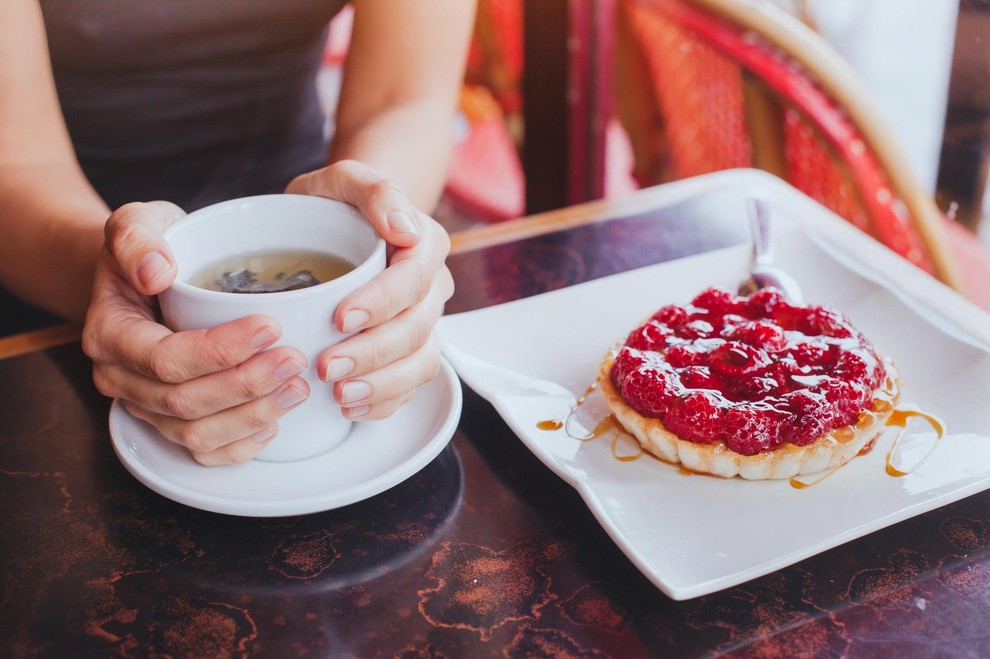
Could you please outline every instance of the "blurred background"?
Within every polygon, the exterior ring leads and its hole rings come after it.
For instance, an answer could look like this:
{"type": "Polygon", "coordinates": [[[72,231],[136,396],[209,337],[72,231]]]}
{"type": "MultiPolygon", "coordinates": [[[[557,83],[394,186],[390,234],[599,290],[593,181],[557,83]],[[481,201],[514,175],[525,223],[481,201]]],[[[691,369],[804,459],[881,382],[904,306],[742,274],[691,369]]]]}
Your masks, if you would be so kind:
{"type": "MultiPolygon", "coordinates": [[[[939,254],[926,252],[927,237],[910,227],[946,223],[948,233],[960,240],[951,259],[989,261],[966,242],[972,236],[990,245],[990,196],[986,195],[990,146],[990,0],[530,0],[479,0],[475,29],[454,132],[456,148],[444,195],[434,215],[452,231],[496,223],[585,201],[617,198],[643,187],[734,167],[757,167],[776,174],[919,265],[946,279],[939,254]]],[[[353,16],[347,8],[332,22],[318,82],[330,135],[353,16]]],[[[0,336],[54,324],[59,320],[8,299],[0,336]]],[[[976,286],[990,307],[990,277],[981,272],[976,286]]]]}
{"type": "MultiPolygon", "coordinates": [[[[747,157],[720,159],[709,155],[695,166],[673,165],[647,173],[643,150],[658,147],[637,142],[644,140],[671,142],[635,126],[633,101],[623,92],[631,59],[671,58],[671,46],[658,37],[657,17],[677,3],[597,0],[480,0],[475,35],[461,100],[461,115],[455,131],[458,147],[445,198],[437,214],[449,227],[457,228],[508,219],[574,202],[625,194],[639,187],[731,166],[754,165],[747,157]],[[579,156],[581,132],[598,134],[580,164],[593,169],[591,188],[580,192],[551,176],[575,176],[539,170],[549,162],[562,170],[579,156]],[[563,118],[570,122],[566,135],[551,135],[548,126],[561,130],[563,118]]],[[[873,109],[889,129],[919,186],[937,198],[940,209],[987,237],[985,213],[987,119],[990,114],[990,0],[736,0],[759,11],[793,16],[833,49],[859,79],[873,109]]],[[[340,70],[346,51],[351,14],[344,12],[333,22],[321,86],[331,120],[340,70]]],[[[660,75],[666,85],[652,101],[665,109],[668,123],[678,123],[670,96],[682,94],[688,84],[660,75]]],[[[721,114],[712,121],[731,119],[716,103],[704,109],[721,114]]],[[[710,62],[707,71],[691,68],[685,75],[710,73],[719,63],[710,62]]]]}

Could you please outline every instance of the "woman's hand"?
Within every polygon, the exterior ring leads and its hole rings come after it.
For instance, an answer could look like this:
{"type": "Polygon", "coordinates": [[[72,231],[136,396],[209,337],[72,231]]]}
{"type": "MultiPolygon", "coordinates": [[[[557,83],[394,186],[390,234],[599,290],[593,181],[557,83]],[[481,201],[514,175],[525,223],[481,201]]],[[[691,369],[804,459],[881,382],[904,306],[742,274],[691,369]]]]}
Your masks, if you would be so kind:
{"type": "Polygon", "coordinates": [[[111,215],[105,226],[105,246],[97,262],[92,298],[83,333],[83,349],[94,362],[93,378],[100,393],[121,400],[130,413],[156,427],[165,437],[189,449],[196,460],[207,466],[248,461],[276,436],[278,418],[306,399],[310,392],[307,384],[298,374],[308,365],[302,352],[285,346],[262,352],[278,340],[282,330],[272,319],[255,315],[210,329],[174,333],[158,323],[156,295],[171,285],[176,273],[173,256],[161,233],[184,214],[180,208],[165,202],[126,204],[111,215]]]}
{"type": "Polygon", "coordinates": [[[453,280],[445,264],[450,242],[445,230],[430,217],[418,211],[398,187],[362,163],[345,160],[297,178],[287,188],[286,192],[317,195],[346,202],[356,206],[393,248],[388,268],[374,280],[347,297],[338,307],[333,322],[341,332],[361,332],[322,352],[318,360],[318,372],[321,378],[333,384],[333,394],[349,419],[358,420],[386,418],[412,397],[416,388],[435,377],[440,367],[440,350],[434,327],[453,291],[453,280]]]}
{"type": "MultiPolygon", "coordinates": [[[[94,362],[93,380],[101,394],[121,399],[130,413],[156,427],[166,438],[188,448],[196,460],[205,465],[237,463],[251,459],[277,435],[277,420],[311,395],[307,384],[299,375],[308,364],[302,352],[292,347],[269,348],[281,336],[281,328],[269,317],[251,316],[207,330],[172,332],[158,322],[156,295],[171,285],[176,273],[173,256],[162,234],[184,212],[167,202],[126,204],[111,215],[105,226],[105,247],[98,260],[92,298],[83,334],[83,349],[94,362]]],[[[434,220],[416,210],[402,192],[361,163],[344,161],[295,179],[286,192],[315,194],[355,204],[394,248],[387,271],[342,301],[332,321],[344,332],[362,331],[319,355],[319,376],[333,384],[333,393],[350,419],[381,419],[391,414],[439,371],[440,352],[433,328],[453,290],[452,278],[444,263],[450,245],[446,233],[434,220]]]]}

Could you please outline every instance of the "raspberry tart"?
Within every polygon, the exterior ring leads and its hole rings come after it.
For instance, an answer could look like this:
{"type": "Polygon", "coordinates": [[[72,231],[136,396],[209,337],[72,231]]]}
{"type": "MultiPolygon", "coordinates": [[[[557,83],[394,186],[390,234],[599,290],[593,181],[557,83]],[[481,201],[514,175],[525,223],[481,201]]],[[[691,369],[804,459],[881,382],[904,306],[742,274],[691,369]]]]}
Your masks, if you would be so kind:
{"type": "Polygon", "coordinates": [[[666,305],[607,354],[600,366],[599,385],[615,419],[651,454],[696,472],[751,479],[788,478],[841,466],[866,448],[883,429],[901,394],[899,376],[892,361],[879,355],[872,344],[844,316],[826,307],[791,305],[776,289],[762,289],[745,298],[718,288],[709,288],[685,306],[666,305]]]}

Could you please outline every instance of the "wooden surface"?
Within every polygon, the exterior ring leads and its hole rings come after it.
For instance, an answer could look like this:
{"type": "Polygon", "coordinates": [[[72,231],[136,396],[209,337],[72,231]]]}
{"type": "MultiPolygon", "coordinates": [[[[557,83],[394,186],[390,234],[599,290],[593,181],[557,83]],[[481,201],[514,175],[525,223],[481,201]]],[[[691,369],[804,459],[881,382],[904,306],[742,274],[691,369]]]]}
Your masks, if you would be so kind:
{"type": "MultiPolygon", "coordinates": [[[[297,517],[262,519],[230,517],[190,509],[151,492],[129,476],[113,454],[106,427],[109,402],[93,390],[89,364],[76,343],[16,355],[0,362],[0,547],[0,652],[3,656],[442,657],[657,657],[731,656],[990,657],[990,493],[984,493],[861,538],[763,578],[702,598],[676,603],[659,592],[613,544],[576,493],[528,451],[489,404],[467,389],[462,419],[451,443],[428,467],[393,489],[343,509],[297,517]]],[[[726,205],[740,202],[723,197],[651,210],[644,196],[613,204],[542,216],[518,230],[551,230],[516,242],[507,228],[462,236],[449,262],[459,288],[447,312],[465,311],[744,241],[745,228],[725,221],[726,205]]]]}

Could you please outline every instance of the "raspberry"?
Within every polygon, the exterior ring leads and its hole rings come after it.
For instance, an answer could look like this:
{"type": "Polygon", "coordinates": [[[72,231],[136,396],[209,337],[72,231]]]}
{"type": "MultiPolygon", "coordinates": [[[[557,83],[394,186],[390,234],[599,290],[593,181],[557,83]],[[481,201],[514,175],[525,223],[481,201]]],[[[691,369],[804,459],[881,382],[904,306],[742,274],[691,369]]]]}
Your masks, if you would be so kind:
{"type": "Polygon", "coordinates": [[[793,390],[800,385],[792,377],[801,374],[801,367],[792,359],[786,358],[782,358],[769,366],[763,375],[774,380],[779,386],[782,391],[788,392],[793,390]]]}
{"type": "Polygon", "coordinates": [[[772,315],[772,320],[785,331],[797,329],[802,322],[806,319],[806,314],[803,308],[793,306],[785,302],[781,301],[774,307],[772,315]]]}
{"type": "Polygon", "coordinates": [[[853,331],[847,320],[839,313],[823,307],[811,307],[803,320],[799,323],[798,328],[804,333],[810,336],[825,336],[839,338],[848,338],[853,336],[853,331]]]}
{"type": "Polygon", "coordinates": [[[732,450],[743,455],[754,455],[760,452],[774,448],[779,444],[779,425],[783,414],[771,408],[757,408],[749,406],[740,406],[727,409],[723,419],[723,431],[725,444],[732,450]]]}
{"type": "Polygon", "coordinates": [[[803,390],[798,390],[782,396],[782,401],[789,414],[782,420],[780,427],[780,440],[799,446],[804,446],[823,436],[827,431],[832,429],[831,424],[833,417],[831,404],[822,395],[803,390]]]}
{"type": "Polygon", "coordinates": [[[781,292],[777,288],[768,287],[756,291],[749,295],[746,301],[746,309],[749,315],[754,318],[768,318],[772,316],[775,309],[784,302],[784,298],[781,292]]]}
{"type": "Polygon", "coordinates": [[[739,303],[743,300],[725,289],[713,287],[703,291],[694,298],[691,302],[692,306],[706,311],[712,314],[723,316],[729,313],[735,312],[743,306],[739,303]]]}
{"type": "Polygon", "coordinates": [[[779,433],[781,443],[790,443],[796,446],[804,446],[813,442],[825,434],[825,426],[820,418],[792,416],[784,419],[780,424],[779,433]]]}
{"type": "Polygon", "coordinates": [[[762,372],[770,365],[771,361],[766,352],[758,348],[745,344],[732,341],[716,348],[710,355],[708,362],[713,371],[727,378],[734,379],[762,372]]]}
{"type": "Polygon", "coordinates": [[[860,383],[874,389],[879,385],[880,375],[879,361],[873,353],[861,350],[843,350],[838,356],[835,366],[835,373],[841,376],[844,381],[860,383]]]}
{"type": "Polygon", "coordinates": [[[679,437],[691,441],[703,443],[709,443],[717,440],[721,430],[721,415],[717,394],[706,391],[694,391],[671,402],[663,420],[666,427],[679,437]]]}
{"type": "Polygon", "coordinates": [[[761,401],[779,395],[782,391],[782,386],[775,378],[767,377],[752,377],[735,381],[731,387],[732,399],[740,401],[761,401]]]}
{"type": "Polygon", "coordinates": [[[789,352],[793,358],[795,363],[800,367],[817,367],[829,362],[830,358],[829,346],[825,344],[807,342],[803,342],[792,346],[789,352]]]}
{"type": "Polygon", "coordinates": [[[770,322],[764,321],[746,321],[728,331],[726,338],[745,343],[769,352],[774,352],[783,349],[786,343],[783,330],[770,322]]]}
{"type": "Polygon", "coordinates": [[[670,372],[644,366],[636,370],[629,372],[621,384],[620,391],[624,399],[628,401],[635,410],[644,416],[656,418],[662,418],[672,401],[676,400],[677,390],[675,382],[676,376],[670,372]]]}
{"type": "Polygon", "coordinates": [[[819,385],[818,389],[832,407],[834,418],[830,430],[839,427],[856,423],[859,414],[865,407],[870,398],[870,393],[864,387],[832,378],[827,378],[819,385]]]}
{"type": "Polygon", "coordinates": [[[724,385],[722,381],[713,376],[709,368],[702,366],[689,366],[680,373],[680,380],[683,387],[691,389],[706,389],[710,390],[721,391],[724,385]]]}
{"type": "Polygon", "coordinates": [[[736,314],[728,314],[721,317],[708,317],[709,321],[718,328],[720,335],[724,336],[733,330],[733,329],[750,321],[747,317],[736,314]]]}
{"type": "Polygon", "coordinates": [[[636,351],[631,350],[630,348],[624,347],[619,352],[614,359],[610,372],[610,376],[613,383],[616,387],[621,389],[622,382],[627,378],[630,373],[636,370],[646,363],[646,359],[636,351]]]}
{"type": "Polygon", "coordinates": [[[683,338],[690,339],[694,339],[710,337],[714,334],[714,328],[712,324],[705,320],[701,319],[693,319],[677,328],[677,335],[683,338]]]}
{"type": "Polygon", "coordinates": [[[673,332],[665,325],[653,320],[631,332],[626,341],[627,346],[639,350],[650,351],[660,351],[667,347],[667,337],[672,336],[673,332]]]}
{"type": "Polygon", "coordinates": [[[660,308],[651,319],[662,323],[673,329],[675,329],[689,320],[689,314],[684,308],[676,305],[668,305],[660,308]]]}
{"type": "Polygon", "coordinates": [[[701,363],[702,357],[696,348],[688,344],[678,344],[670,347],[665,355],[667,362],[676,368],[681,369],[701,363]]]}

